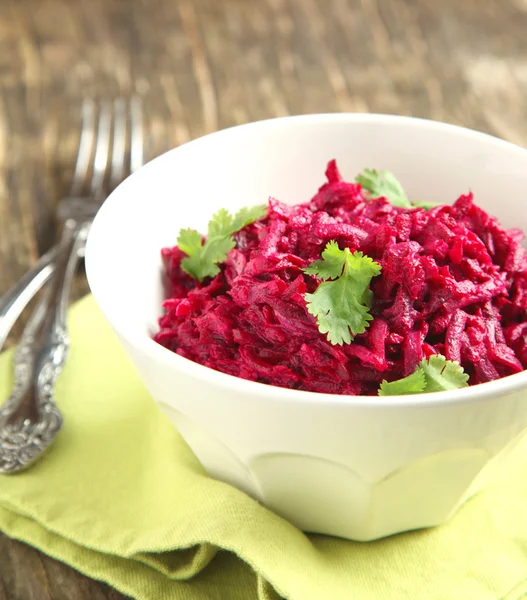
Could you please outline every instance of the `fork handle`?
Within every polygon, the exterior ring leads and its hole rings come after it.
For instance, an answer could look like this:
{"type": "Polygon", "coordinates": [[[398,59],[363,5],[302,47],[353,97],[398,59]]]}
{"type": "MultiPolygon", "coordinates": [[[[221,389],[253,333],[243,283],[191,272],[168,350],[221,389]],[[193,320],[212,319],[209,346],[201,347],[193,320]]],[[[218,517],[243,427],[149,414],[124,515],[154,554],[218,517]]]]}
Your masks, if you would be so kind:
{"type": "Polygon", "coordinates": [[[66,360],[69,344],[66,322],[66,314],[72,280],[78,259],[78,250],[85,241],[88,229],[87,225],[79,225],[73,221],[66,221],[55,255],[55,267],[43,299],[33,314],[16,348],[14,359],[15,378],[13,392],[8,402],[10,406],[7,421],[13,424],[28,420],[34,422],[36,418],[46,410],[54,408],[53,389],[55,381],[59,375],[66,360]]]}
{"type": "Polygon", "coordinates": [[[86,223],[79,224],[72,219],[65,222],[55,259],[55,268],[51,277],[47,294],[47,305],[45,314],[34,338],[34,343],[31,349],[34,359],[34,369],[33,384],[36,388],[38,397],[42,393],[42,388],[48,386],[51,394],[53,385],[65,362],[69,344],[69,339],[66,322],[66,317],[69,301],[72,281],[79,258],[79,252],[86,242],[90,224],[86,223]]]}
{"type": "Polygon", "coordinates": [[[62,417],[54,399],[54,385],[65,363],[69,346],[69,340],[66,324],[66,314],[72,281],[80,250],[84,246],[90,223],[79,224],[71,220],[66,222],[56,251],[54,272],[45,294],[27,324],[14,355],[14,386],[11,396],[0,409],[0,473],[15,473],[27,467],[41,456],[53,441],[62,427],[62,417]]]}
{"type": "Polygon", "coordinates": [[[0,350],[1,350],[10,331],[23,310],[31,300],[49,279],[54,269],[54,261],[58,248],[57,244],[41,257],[34,267],[23,276],[20,281],[0,297],[0,350]]]}

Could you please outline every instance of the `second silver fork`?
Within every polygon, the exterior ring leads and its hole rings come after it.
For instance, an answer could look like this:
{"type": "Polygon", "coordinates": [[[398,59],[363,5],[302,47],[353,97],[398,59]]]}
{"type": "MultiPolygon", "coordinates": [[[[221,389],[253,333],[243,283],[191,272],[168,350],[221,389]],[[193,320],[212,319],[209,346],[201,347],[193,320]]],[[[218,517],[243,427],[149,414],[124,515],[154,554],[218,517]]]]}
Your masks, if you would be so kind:
{"type": "MultiPolygon", "coordinates": [[[[28,467],[51,445],[62,426],[63,419],[54,399],[54,385],[65,363],[69,346],[66,318],[72,280],[78,260],[82,254],[91,223],[98,209],[108,193],[128,174],[143,164],[143,139],[141,106],[138,98],[134,98],[128,103],[123,99],[101,103],[98,110],[94,102],[88,101],[83,104],[83,120],[76,165],[70,195],[60,202],[59,214],[64,224],[59,244],[49,255],[53,267],[47,265],[48,273],[38,274],[39,280],[32,280],[33,288],[42,283],[52,270],[51,280],[42,298],[30,319],[17,346],[14,357],[14,385],[11,396],[0,408],[0,473],[15,473],[28,467]],[[130,159],[126,166],[127,138],[130,137],[130,159]]],[[[23,302],[15,292],[6,294],[13,307],[23,302]]],[[[30,296],[26,289],[17,290],[26,299],[30,296]]]]}

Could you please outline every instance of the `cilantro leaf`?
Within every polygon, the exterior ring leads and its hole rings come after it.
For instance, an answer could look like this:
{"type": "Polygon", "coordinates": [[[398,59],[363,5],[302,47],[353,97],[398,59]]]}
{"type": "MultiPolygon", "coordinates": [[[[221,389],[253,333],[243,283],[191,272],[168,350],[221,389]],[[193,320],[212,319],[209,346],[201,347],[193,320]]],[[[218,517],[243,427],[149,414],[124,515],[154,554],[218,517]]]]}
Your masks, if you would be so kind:
{"type": "Polygon", "coordinates": [[[267,206],[261,205],[248,208],[241,208],[234,217],[225,209],[221,209],[214,214],[208,225],[208,235],[203,244],[201,234],[194,230],[188,229],[181,230],[176,244],[187,256],[182,259],[181,268],[188,274],[195,279],[202,281],[207,277],[213,277],[219,273],[220,269],[218,264],[224,262],[230,250],[236,246],[232,235],[247,225],[261,218],[266,214],[267,206]]]}
{"type": "Polygon", "coordinates": [[[315,291],[304,295],[309,313],[316,318],[319,331],[327,336],[328,341],[335,345],[350,344],[353,336],[364,332],[373,318],[369,312],[373,295],[369,287],[372,278],[380,273],[382,267],[361,252],[351,253],[349,249],[340,250],[335,241],[330,241],[322,253],[322,259],[311,264],[303,271],[322,280],[315,291]]]}
{"type": "Polygon", "coordinates": [[[225,237],[230,235],[234,232],[232,230],[233,216],[225,209],[219,209],[212,217],[208,224],[208,229],[207,238],[218,237],[225,237]]]}
{"type": "Polygon", "coordinates": [[[328,341],[335,345],[347,344],[351,343],[352,335],[363,333],[372,317],[369,313],[369,306],[360,302],[354,294],[353,281],[348,277],[342,277],[334,281],[328,281],[321,283],[313,294],[305,294],[305,298],[308,305],[308,311],[316,317],[319,331],[327,336],[328,341]]]}
{"type": "Polygon", "coordinates": [[[411,208],[412,206],[402,186],[392,173],[385,170],[378,171],[374,169],[365,169],[362,174],[358,175],[355,180],[370,194],[371,198],[385,197],[392,205],[407,208],[411,208]]]}
{"type": "Polygon", "coordinates": [[[267,205],[258,205],[250,207],[244,207],[237,212],[234,218],[232,226],[232,233],[234,233],[251,223],[263,218],[267,213],[268,208],[267,205]]]}
{"type": "Polygon", "coordinates": [[[202,281],[207,277],[213,277],[219,273],[220,269],[218,263],[224,262],[230,250],[236,246],[232,236],[227,237],[219,237],[206,241],[199,251],[192,254],[184,258],[181,262],[181,266],[184,271],[195,279],[202,281]]]}
{"type": "Polygon", "coordinates": [[[427,201],[412,201],[412,206],[415,208],[422,208],[425,210],[429,210],[440,205],[439,203],[427,201]]]}
{"type": "Polygon", "coordinates": [[[382,381],[378,392],[378,396],[403,395],[421,393],[425,391],[426,383],[424,372],[419,366],[412,374],[404,378],[392,382],[382,381]]]}
{"type": "Polygon", "coordinates": [[[202,237],[200,233],[194,230],[190,229],[182,229],[179,234],[177,241],[178,247],[189,256],[199,251],[202,245],[202,237]]]}
{"type": "Polygon", "coordinates": [[[252,207],[247,207],[240,209],[234,217],[225,209],[221,209],[214,214],[208,226],[208,237],[223,237],[232,235],[247,225],[263,217],[267,211],[267,205],[259,205],[252,207]]]}
{"type": "Polygon", "coordinates": [[[312,275],[321,280],[334,279],[338,278],[342,273],[346,259],[346,253],[340,250],[336,241],[332,240],[327,243],[327,244],[321,255],[321,259],[313,262],[308,267],[304,269],[305,273],[312,275]]]}
{"type": "Polygon", "coordinates": [[[435,355],[427,359],[423,359],[414,372],[414,373],[404,378],[391,382],[383,381],[380,386],[378,393],[379,396],[402,395],[420,393],[425,393],[458,389],[468,386],[468,381],[469,377],[457,361],[452,361],[448,360],[442,355],[435,355]]]}
{"type": "Polygon", "coordinates": [[[457,361],[451,361],[440,355],[430,356],[429,360],[423,359],[420,364],[420,368],[423,370],[426,382],[426,392],[442,391],[462,388],[468,386],[468,381],[469,377],[457,361]]]}
{"type": "Polygon", "coordinates": [[[392,205],[407,208],[421,208],[428,210],[440,205],[439,203],[424,201],[414,201],[410,202],[402,186],[395,176],[391,172],[384,170],[378,171],[374,169],[364,169],[363,173],[359,174],[356,178],[356,182],[360,184],[363,189],[367,191],[372,199],[381,197],[385,197],[392,205]]]}

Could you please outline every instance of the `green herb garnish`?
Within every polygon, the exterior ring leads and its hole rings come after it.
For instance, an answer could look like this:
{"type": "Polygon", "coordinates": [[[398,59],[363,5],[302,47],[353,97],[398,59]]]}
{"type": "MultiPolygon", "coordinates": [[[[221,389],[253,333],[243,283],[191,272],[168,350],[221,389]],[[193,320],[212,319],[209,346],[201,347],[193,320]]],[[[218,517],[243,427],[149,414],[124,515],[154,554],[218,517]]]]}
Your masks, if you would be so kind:
{"type": "Polygon", "coordinates": [[[429,210],[435,207],[440,206],[440,203],[433,202],[427,201],[412,201],[412,206],[415,208],[422,208],[425,210],[429,210]]]}
{"type": "Polygon", "coordinates": [[[369,257],[360,252],[351,253],[349,249],[340,250],[337,243],[333,240],[328,242],[320,260],[314,262],[304,269],[305,273],[312,275],[323,282],[319,284],[314,293],[305,293],[305,298],[309,313],[316,317],[319,331],[327,336],[328,341],[335,345],[349,344],[353,336],[363,333],[373,318],[369,312],[374,294],[369,290],[370,280],[381,272],[381,266],[369,257]]]}
{"type": "Polygon", "coordinates": [[[208,233],[204,244],[201,234],[195,230],[189,229],[181,229],[177,241],[178,247],[187,255],[181,262],[181,268],[188,274],[195,279],[202,281],[207,277],[213,277],[219,273],[218,263],[224,262],[229,251],[235,247],[235,242],[232,235],[247,225],[263,217],[267,211],[267,205],[260,205],[241,209],[233,217],[226,209],[221,209],[214,214],[208,225],[208,233]]]}
{"type": "Polygon", "coordinates": [[[404,378],[392,382],[382,381],[377,395],[381,396],[402,395],[452,390],[467,387],[469,376],[464,371],[457,361],[453,361],[447,360],[443,355],[435,355],[427,359],[422,360],[414,373],[404,378]]]}
{"type": "Polygon", "coordinates": [[[402,186],[392,173],[385,170],[378,171],[374,169],[364,169],[363,173],[356,176],[356,182],[360,184],[363,189],[369,192],[372,198],[376,198],[385,197],[392,205],[407,208],[413,208],[402,186]]]}
{"type": "Polygon", "coordinates": [[[366,169],[354,179],[360,184],[363,189],[367,191],[372,199],[385,197],[392,205],[407,208],[421,208],[428,210],[438,205],[437,203],[425,201],[414,201],[410,202],[402,186],[395,176],[391,172],[384,170],[378,171],[374,169],[366,169]]]}
{"type": "Polygon", "coordinates": [[[412,374],[404,378],[390,382],[383,380],[380,386],[378,393],[379,396],[400,395],[406,395],[410,394],[423,393],[426,387],[426,381],[423,369],[419,367],[412,374]]]}
{"type": "Polygon", "coordinates": [[[468,387],[468,383],[469,375],[465,373],[463,369],[457,361],[453,361],[447,360],[443,355],[435,355],[426,360],[421,361],[420,366],[424,372],[426,383],[425,391],[429,392],[444,391],[468,387]]]}

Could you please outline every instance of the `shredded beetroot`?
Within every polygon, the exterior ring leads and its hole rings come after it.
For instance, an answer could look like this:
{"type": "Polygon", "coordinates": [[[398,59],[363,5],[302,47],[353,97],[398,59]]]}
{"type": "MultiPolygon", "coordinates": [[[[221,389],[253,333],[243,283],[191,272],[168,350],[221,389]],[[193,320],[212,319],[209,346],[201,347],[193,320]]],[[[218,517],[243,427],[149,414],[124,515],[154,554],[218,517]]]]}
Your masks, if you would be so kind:
{"type": "Polygon", "coordinates": [[[155,341],[184,357],[211,368],[246,379],[289,388],[336,394],[376,395],[381,381],[398,379],[412,373],[421,360],[437,353],[459,362],[470,376],[470,384],[477,384],[522,371],[527,365],[527,253],[520,243],[524,236],[517,230],[505,230],[496,219],[474,204],[472,194],[462,195],[453,206],[442,205],[429,210],[394,207],[384,198],[369,200],[363,194],[360,184],[344,182],[333,160],[326,170],[327,181],[310,202],[292,207],[270,199],[268,216],[244,228],[234,236],[237,244],[215,278],[198,283],[179,268],[184,255],[177,247],[162,249],[169,293],[155,341]],[[374,295],[371,326],[349,344],[334,347],[318,330],[315,318],[308,313],[303,294],[316,290],[317,282],[301,270],[318,258],[329,240],[335,240],[341,248],[361,251],[382,265],[382,273],[371,282],[374,295]]]}

